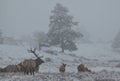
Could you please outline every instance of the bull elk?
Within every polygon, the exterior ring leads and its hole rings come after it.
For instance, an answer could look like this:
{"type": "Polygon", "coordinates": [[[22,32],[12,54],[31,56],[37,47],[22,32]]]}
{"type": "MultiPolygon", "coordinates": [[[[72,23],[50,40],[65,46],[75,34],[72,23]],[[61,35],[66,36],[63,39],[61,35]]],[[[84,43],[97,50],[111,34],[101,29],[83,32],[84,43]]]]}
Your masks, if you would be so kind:
{"type": "Polygon", "coordinates": [[[63,63],[60,67],[59,70],[61,73],[64,73],[65,71],[66,64],[63,63]]]}
{"type": "Polygon", "coordinates": [[[23,74],[29,74],[30,72],[31,76],[33,74],[34,76],[34,72],[38,72],[39,68],[39,64],[40,65],[45,62],[41,59],[43,56],[39,57],[36,53],[35,50],[36,52],[36,48],[32,49],[32,47],[29,51],[28,49],[28,52],[34,54],[36,58],[37,59],[27,59],[23,61],[23,62],[19,64],[21,66],[21,70],[25,73],[23,74]]]}

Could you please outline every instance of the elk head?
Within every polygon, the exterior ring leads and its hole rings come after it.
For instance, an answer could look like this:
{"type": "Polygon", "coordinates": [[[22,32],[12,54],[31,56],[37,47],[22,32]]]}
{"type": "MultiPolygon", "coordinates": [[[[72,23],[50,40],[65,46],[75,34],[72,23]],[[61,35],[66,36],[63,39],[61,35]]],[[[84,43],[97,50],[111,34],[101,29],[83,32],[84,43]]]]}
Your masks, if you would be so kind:
{"type": "Polygon", "coordinates": [[[45,62],[41,59],[42,57],[43,56],[39,57],[35,60],[37,63],[39,65],[45,62]]]}
{"type": "Polygon", "coordinates": [[[36,48],[32,49],[32,47],[29,51],[28,49],[28,52],[34,54],[37,59],[35,59],[36,62],[39,66],[42,62],[43,63],[45,62],[40,58],[44,57],[42,56],[39,57],[37,53],[36,55],[36,48]]]}
{"type": "Polygon", "coordinates": [[[62,66],[66,67],[66,64],[62,63],[62,66]]]}

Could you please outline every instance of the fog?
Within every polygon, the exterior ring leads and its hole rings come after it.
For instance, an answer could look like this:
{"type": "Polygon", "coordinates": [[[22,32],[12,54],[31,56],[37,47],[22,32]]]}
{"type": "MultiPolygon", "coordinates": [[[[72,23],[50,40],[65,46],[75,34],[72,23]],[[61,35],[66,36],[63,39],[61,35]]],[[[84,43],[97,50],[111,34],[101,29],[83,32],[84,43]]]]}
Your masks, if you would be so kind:
{"type": "Polygon", "coordinates": [[[79,22],[79,26],[76,27],[80,27],[81,23],[86,28],[84,28],[90,35],[91,40],[99,41],[97,40],[109,41],[113,39],[119,30],[120,28],[120,0],[0,0],[0,27],[3,31],[4,35],[8,36],[19,37],[26,35],[31,35],[33,32],[38,31],[43,31],[47,32],[49,27],[48,28],[49,22],[49,17],[51,14],[51,10],[53,10],[56,3],[60,3],[68,8],[70,12],[69,14],[73,15],[74,16],[74,20],[79,22]]]}

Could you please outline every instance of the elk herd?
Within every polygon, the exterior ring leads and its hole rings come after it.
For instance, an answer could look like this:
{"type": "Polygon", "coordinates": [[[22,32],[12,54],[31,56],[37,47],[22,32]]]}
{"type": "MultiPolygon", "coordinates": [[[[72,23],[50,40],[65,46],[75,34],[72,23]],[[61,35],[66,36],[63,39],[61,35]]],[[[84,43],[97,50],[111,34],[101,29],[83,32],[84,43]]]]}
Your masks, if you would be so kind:
{"type": "MultiPolygon", "coordinates": [[[[32,49],[28,50],[28,52],[34,54],[36,57],[36,59],[26,59],[18,64],[14,65],[9,65],[3,68],[0,68],[0,72],[22,72],[27,75],[30,75],[28,74],[33,75],[34,75],[34,73],[39,71],[39,65],[40,65],[45,62],[44,61],[42,58],[44,56],[39,57],[36,53],[36,49],[34,48],[35,49],[30,48],[32,49]]],[[[80,64],[79,66],[78,64],[77,71],[80,72],[91,72],[91,70],[90,70],[82,64],[80,64]]],[[[62,73],[64,73],[66,71],[65,67],[66,69],[66,64],[63,63],[59,68],[59,72],[62,73]]]]}

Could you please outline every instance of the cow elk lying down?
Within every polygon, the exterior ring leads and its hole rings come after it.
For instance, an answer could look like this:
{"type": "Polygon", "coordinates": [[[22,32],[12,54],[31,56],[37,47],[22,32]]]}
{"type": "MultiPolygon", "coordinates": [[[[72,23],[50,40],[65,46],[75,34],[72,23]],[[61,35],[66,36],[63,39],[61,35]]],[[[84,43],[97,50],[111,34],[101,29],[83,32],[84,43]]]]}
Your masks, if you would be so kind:
{"type": "Polygon", "coordinates": [[[4,72],[4,69],[0,67],[0,72],[4,72]]]}
{"type": "Polygon", "coordinates": [[[10,65],[6,66],[4,69],[3,67],[3,72],[20,72],[21,71],[21,67],[18,65],[10,65]]]}
{"type": "Polygon", "coordinates": [[[90,70],[82,64],[80,64],[77,68],[78,72],[91,72],[91,70],[90,70]]]}
{"type": "Polygon", "coordinates": [[[66,64],[63,63],[60,67],[59,70],[61,73],[64,73],[65,71],[66,64]]]}

